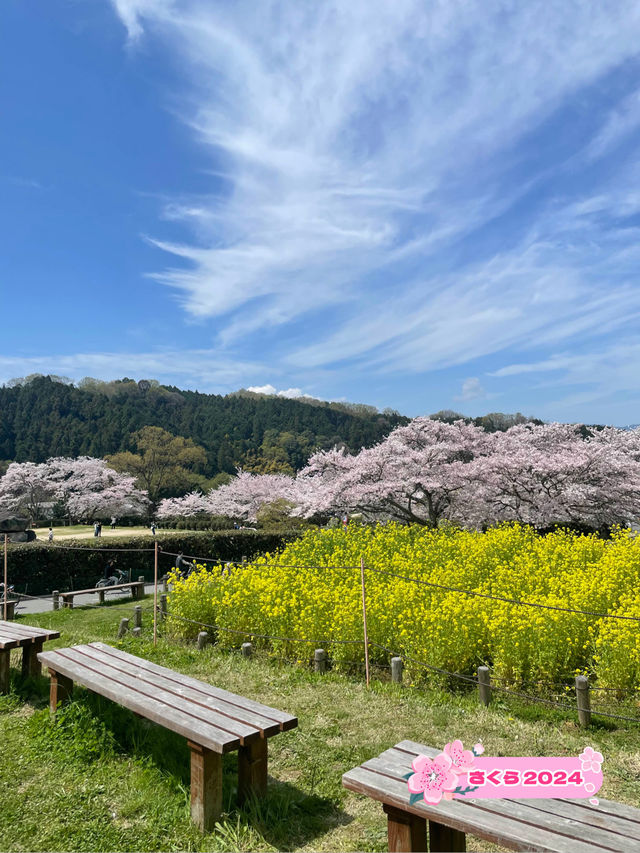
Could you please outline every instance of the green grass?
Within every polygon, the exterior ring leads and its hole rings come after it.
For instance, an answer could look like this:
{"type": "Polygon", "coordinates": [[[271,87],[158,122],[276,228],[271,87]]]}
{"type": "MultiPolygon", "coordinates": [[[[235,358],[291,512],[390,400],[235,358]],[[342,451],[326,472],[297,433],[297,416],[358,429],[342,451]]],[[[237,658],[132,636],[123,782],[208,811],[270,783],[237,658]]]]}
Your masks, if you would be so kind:
{"type": "MultiPolygon", "coordinates": [[[[25,622],[61,629],[62,637],[45,648],[100,640],[299,716],[299,728],[270,739],[269,792],[264,802],[239,808],[235,805],[236,753],[224,757],[224,813],[215,831],[202,837],[190,821],[188,752],[184,739],[138,718],[118,706],[79,688],[54,725],[48,718],[48,679],[21,681],[17,668],[12,671],[12,693],[0,698],[0,850],[5,851],[80,851],[267,850],[386,851],[386,823],[380,805],[341,788],[341,774],[406,737],[438,747],[459,736],[467,746],[482,738],[488,755],[576,755],[589,744],[605,755],[603,797],[637,805],[640,800],[639,726],[599,722],[588,732],[581,731],[572,715],[500,698],[489,710],[480,706],[473,694],[424,691],[374,681],[368,691],[361,678],[337,674],[316,675],[303,667],[257,655],[250,660],[209,647],[199,653],[196,648],[161,636],[155,649],[152,643],[150,601],[145,601],[143,638],[115,641],[119,618],[132,615],[132,603],[27,616],[25,622]]],[[[468,845],[473,850],[499,849],[470,839],[468,845]]]]}
{"type": "MultiPolygon", "coordinates": [[[[93,525],[76,524],[76,525],[53,527],[54,538],[54,542],[63,539],[89,539],[94,538],[94,529],[93,525]]],[[[102,533],[102,538],[122,537],[148,535],[152,539],[152,534],[149,526],[135,526],[131,527],[123,526],[116,526],[116,530],[111,530],[110,524],[103,524],[102,533]]],[[[33,528],[38,539],[47,541],[49,529],[48,527],[33,528]]],[[[178,532],[164,527],[162,531],[158,530],[158,534],[163,533],[178,532]]]]}

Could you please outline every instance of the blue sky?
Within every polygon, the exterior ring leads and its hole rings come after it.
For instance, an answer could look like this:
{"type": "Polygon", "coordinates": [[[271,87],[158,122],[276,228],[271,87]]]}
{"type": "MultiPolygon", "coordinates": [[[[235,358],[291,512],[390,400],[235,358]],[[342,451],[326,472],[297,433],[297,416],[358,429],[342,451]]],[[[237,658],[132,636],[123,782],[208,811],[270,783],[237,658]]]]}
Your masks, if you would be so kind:
{"type": "Polygon", "coordinates": [[[394,407],[411,416],[449,407],[469,414],[517,410],[551,420],[623,424],[640,422],[640,48],[640,6],[634,3],[584,0],[446,0],[286,0],[52,0],[35,4],[4,0],[0,44],[2,129],[0,133],[0,278],[3,296],[0,381],[36,372],[107,379],[131,375],[221,394],[245,386],[394,407]]]}

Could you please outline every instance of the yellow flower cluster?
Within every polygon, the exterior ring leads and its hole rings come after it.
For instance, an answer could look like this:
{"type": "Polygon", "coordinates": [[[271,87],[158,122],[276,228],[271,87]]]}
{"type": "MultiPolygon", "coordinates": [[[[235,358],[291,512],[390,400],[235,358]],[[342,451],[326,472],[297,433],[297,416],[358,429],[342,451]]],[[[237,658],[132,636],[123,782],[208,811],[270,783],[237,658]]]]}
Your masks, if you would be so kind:
{"type": "MultiPolygon", "coordinates": [[[[503,525],[485,533],[390,524],[373,527],[310,531],[278,555],[268,554],[226,576],[200,565],[187,581],[175,578],[169,609],[174,615],[194,622],[172,620],[175,631],[188,638],[202,629],[195,622],[217,625],[216,641],[232,648],[251,638],[255,645],[301,660],[311,657],[315,648],[326,648],[335,666],[348,665],[364,661],[360,558],[364,558],[370,655],[374,662],[388,664],[389,651],[453,673],[472,675],[479,664],[491,665],[494,675],[515,686],[525,681],[553,681],[587,671],[603,686],[640,687],[640,636],[639,623],[566,611],[577,610],[640,617],[640,539],[618,530],[610,541],[560,531],[543,537],[519,525],[503,525]],[[561,608],[545,609],[449,590],[442,587],[561,608]],[[253,634],[286,639],[271,639],[249,636],[253,634]]],[[[408,661],[407,666],[414,679],[422,676],[426,669],[408,661]]]]}

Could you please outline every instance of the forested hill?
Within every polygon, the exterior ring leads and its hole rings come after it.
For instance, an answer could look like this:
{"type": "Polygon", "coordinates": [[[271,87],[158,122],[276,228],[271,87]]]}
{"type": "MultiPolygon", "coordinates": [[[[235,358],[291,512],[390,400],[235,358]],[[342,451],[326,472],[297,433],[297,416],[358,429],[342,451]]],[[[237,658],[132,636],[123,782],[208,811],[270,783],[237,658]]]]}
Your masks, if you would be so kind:
{"type": "Polygon", "coordinates": [[[207,476],[233,471],[239,465],[255,471],[298,470],[314,450],[344,443],[351,451],[376,443],[397,425],[409,420],[389,410],[381,414],[371,407],[298,400],[242,392],[223,396],[181,390],[148,381],[122,380],[106,383],[85,379],[77,386],[45,377],[37,377],[0,387],[0,460],[41,462],[52,456],[87,456],[101,457],[131,448],[130,435],[145,426],[159,426],[171,433],[192,439],[207,450],[208,464],[207,476]]]}

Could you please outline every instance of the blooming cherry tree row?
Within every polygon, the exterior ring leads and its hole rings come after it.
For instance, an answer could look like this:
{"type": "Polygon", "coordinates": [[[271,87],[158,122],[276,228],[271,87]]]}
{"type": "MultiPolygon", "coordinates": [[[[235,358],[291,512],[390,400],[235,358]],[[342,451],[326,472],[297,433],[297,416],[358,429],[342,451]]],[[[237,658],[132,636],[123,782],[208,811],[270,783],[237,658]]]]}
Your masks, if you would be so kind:
{"type": "Polygon", "coordinates": [[[319,519],[346,512],[359,512],[372,519],[390,519],[436,527],[445,520],[473,528],[514,520],[544,528],[553,524],[580,523],[597,528],[640,518],[640,430],[626,431],[610,428],[590,432],[578,426],[554,423],[546,425],[519,424],[504,432],[489,433],[461,421],[451,424],[418,417],[409,424],[396,429],[380,443],[353,455],[337,449],[316,452],[295,478],[284,475],[252,475],[241,471],[230,483],[205,495],[194,494],[160,503],[159,517],[211,513],[255,522],[260,507],[283,498],[291,507],[292,515],[319,519]]]}
{"type": "Polygon", "coordinates": [[[110,469],[103,460],[89,457],[72,458],[56,457],[39,464],[27,462],[10,464],[4,476],[0,480],[0,508],[11,511],[28,513],[33,519],[41,518],[45,507],[54,502],[63,504],[68,514],[75,518],[105,517],[109,515],[132,516],[143,515],[148,511],[149,503],[146,492],[135,487],[135,476],[110,469]]]}

